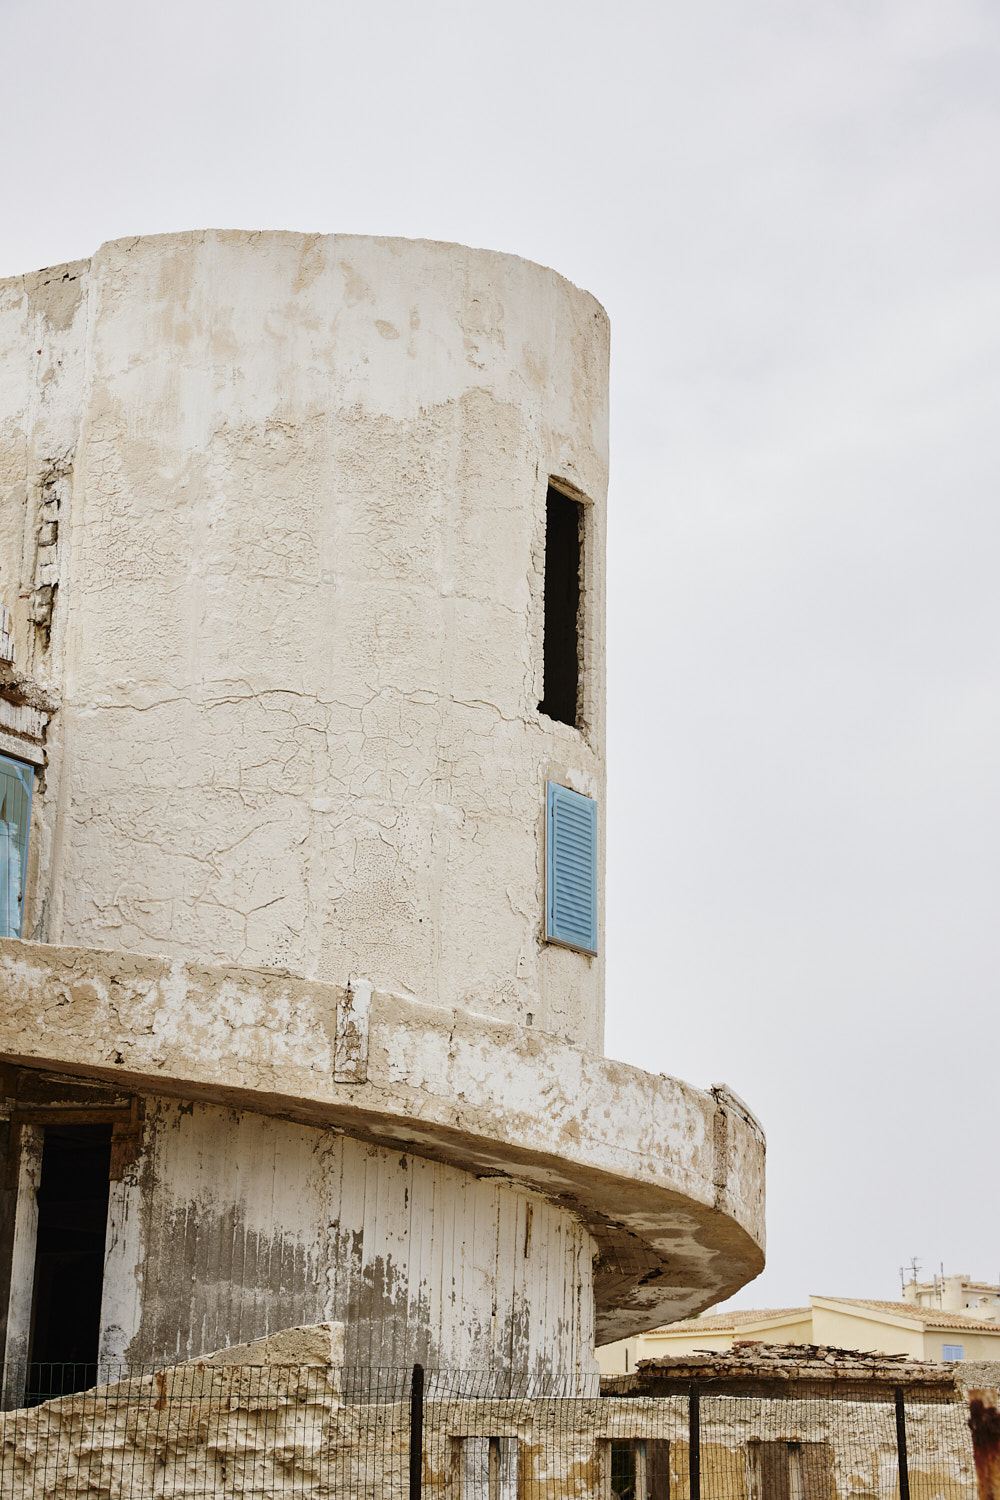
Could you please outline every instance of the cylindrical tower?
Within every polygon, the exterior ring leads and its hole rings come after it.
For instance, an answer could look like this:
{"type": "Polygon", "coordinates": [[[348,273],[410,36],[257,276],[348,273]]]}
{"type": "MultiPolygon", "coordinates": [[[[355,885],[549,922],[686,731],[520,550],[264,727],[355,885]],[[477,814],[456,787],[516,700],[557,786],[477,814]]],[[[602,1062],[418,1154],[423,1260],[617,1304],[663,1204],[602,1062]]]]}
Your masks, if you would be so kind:
{"type": "Polygon", "coordinates": [[[608,322],[598,303],[551,271],[509,256],[440,244],[343,236],[214,233],[114,242],[92,261],[83,427],[73,473],[63,688],[60,827],[36,908],[47,913],[37,934],[51,940],[269,967],[341,983],[357,977],[421,999],[532,1024],[601,1050],[602,958],[545,941],[546,783],[570,787],[602,805],[604,779],[603,598],[607,431],[608,322]],[[559,524],[579,578],[569,702],[545,686],[560,622],[545,622],[546,571],[561,568],[559,524]]]}
{"type": "Polygon", "coordinates": [[[205,232],[109,243],[90,261],[0,283],[0,1127],[9,1172],[0,1194],[0,1349],[9,1359],[158,1362],[249,1341],[302,1322],[342,1322],[349,1362],[587,1373],[594,1346],[692,1312],[737,1290],[763,1263],[763,1136],[747,1109],[723,1086],[707,1092],[603,1058],[604,567],[608,323],[598,303],[544,267],[460,246],[355,237],[205,232]],[[50,1295],[49,1219],[87,1270],[66,1317],[50,1295]],[[86,1175],[87,1225],[58,1196],[86,1175]]]}

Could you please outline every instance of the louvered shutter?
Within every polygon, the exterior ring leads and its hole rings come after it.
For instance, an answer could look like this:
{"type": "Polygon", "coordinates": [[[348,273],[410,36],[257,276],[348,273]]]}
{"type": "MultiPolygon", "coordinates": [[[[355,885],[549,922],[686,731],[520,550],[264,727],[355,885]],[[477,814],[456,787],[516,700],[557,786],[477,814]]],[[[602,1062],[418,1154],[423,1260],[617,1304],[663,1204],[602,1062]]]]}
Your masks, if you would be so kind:
{"type": "Polygon", "coordinates": [[[27,872],[27,854],[33,779],[32,769],[24,764],[0,755],[0,937],[20,937],[22,928],[24,884],[27,872]]]}
{"type": "Polygon", "coordinates": [[[550,781],[547,785],[547,868],[546,935],[548,940],[593,954],[597,953],[597,803],[592,799],[550,781]]]}

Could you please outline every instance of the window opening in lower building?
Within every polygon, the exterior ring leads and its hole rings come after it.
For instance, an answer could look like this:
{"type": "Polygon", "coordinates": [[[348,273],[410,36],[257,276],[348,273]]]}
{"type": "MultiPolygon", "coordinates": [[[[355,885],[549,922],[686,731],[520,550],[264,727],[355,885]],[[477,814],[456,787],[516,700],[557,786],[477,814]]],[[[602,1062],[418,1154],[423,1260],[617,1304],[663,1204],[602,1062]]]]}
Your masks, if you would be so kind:
{"type": "Polygon", "coordinates": [[[611,1493],[615,1500],[637,1500],[638,1443],[630,1440],[611,1442],[610,1461],[611,1493]]]}
{"type": "Polygon", "coordinates": [[[609,1489],[613,1500],[670,1500],[669,1440],[657,1438],[633,1439],[612,1441],[609,1445],[609,1489]]]}
{"type": "Polygon", "coordinates": [[[39,1401],[66,1392],[83,1389],[95,1383],[97,1374],[109,1188],[112,1125],[67,1123],[45,1127],[38,1201],[38,1215],[28,1387],[28,1400],[39,1401]]]}
{"type": "Polygon", "coordinates": [[[34,773],[32,767],[9,757],[0,755],[0,937],[20,937],[22,930],[31,805],[34,773]]]}
{"type": "Polygon", "coordinates": [[[550,485],[547,492],[544,587],[543,696],[538,706],[541,714],[575,727],[579,720],[581,568],[583,557],[584,506],[550,485]]]}
{"type": "Polygon", "coordinates": [[[468,1437],[462,1441],[462,1500],[518,1500],[518,1440],[514,1437],[468,1437]]]}
{"type": "Polygon", "coordinates": [[[748,1446],[748,1500],[835,1500],[832,1447],[825,1441],[774,1440],[770,1441],[752,1441],[748,1446]]]}

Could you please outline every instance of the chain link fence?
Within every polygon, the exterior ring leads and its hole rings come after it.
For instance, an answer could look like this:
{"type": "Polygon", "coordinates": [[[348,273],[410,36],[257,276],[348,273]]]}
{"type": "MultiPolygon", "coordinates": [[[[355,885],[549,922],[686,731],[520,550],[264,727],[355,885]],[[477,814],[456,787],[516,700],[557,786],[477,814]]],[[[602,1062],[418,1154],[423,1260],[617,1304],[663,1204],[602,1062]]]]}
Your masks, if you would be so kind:
{"type": "Polygon", "coordinates": [[[639,1394],[626,1382],[585,1377],[282,1365],[227,1365],[204,1362],[157,1369],[98,1370],[98,1385],[73,1390],[90,1371],[67,1366],[8,1368],[2,1377],[5,1409],[0,1415],[0,1494],[7,1500],[195,1500],[212,1496],[259,1500],[340,1500],[762,1500],[975,1500],[977,1492],[967,1408],[957,1392],[945,1397],[852,1382],[848,1392],[805,1397],[720,1392],[708,1382],[663,1394],[639,1394]]]}

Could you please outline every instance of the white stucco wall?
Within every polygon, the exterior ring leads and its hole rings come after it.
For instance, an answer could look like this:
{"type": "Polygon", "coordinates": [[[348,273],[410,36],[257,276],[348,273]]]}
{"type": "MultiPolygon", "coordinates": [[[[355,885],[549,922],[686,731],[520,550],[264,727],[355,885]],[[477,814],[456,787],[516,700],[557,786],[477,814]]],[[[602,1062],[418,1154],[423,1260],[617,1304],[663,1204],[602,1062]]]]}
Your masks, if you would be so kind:
{"type": "MultiPolygon", "coordinates": [[[[603,574],[608,324],[599,304],[550,271],[515,258],[451,245],[348,237],[208,232],[109,243],[59,291],[55,333],[43,298],[33,313],[23,279],[5,284],[4,342],[16,357],[0,425],[6,488],[22,487],[28,530],[39,509],[39,402],[58,408],[58,444],[72,486],[60,522],[61,573],[49,650],[32,649],[36,668],[63,692],[41,820],[45,855],[30,902],[28,931],[40,939],[266,966],[337,982],[359,975],[406,994],[530,1023],[601,1049],[603,962],[541,943],[545,779],[560,780],[603,801],[603,574]],[[584,731],[540,717],[545,491],[551,475],[586,497],[584,731]],[[68,369],[33,354],[44,334],[68,369]]],[[[1,538],[0,596],[17,593],[14,532],[1,538]]]]}
{"type": "Polygon", "coordinates": [[[110,1197],[101,1359],[147,1363],[194,1356],[311,1321],[343,1321],[347,1364],[404,1367],[416,1360],[454,1368],[583,1371],[593,1369],[593,1241],[570,1212],[506,1184],[341,1135],[243,1111],[152,1098],[147,1104],[142,1153],[110,1197]]]}

